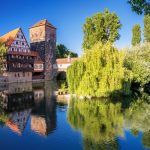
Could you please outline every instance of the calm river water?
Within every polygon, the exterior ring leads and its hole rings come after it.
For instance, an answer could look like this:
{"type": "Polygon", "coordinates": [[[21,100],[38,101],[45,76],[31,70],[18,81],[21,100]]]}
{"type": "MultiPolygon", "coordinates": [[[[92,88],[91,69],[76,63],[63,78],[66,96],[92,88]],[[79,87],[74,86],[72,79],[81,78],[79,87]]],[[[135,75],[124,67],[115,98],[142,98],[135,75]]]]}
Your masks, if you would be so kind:
{"type": "Polygon", "coordinates": [[[111,99],[91,100],[78,100],[73,99],[69,101],[65,101],[61,98],[54,97],[55,85],[51,83],[47,83],[33,84],[29,83],[27,84],[20,84],[0,85],[0,149],[3,150],[102,150],[146,150],[150,149],[150,98],[145,94],[138,98],[129,98],[119,99],[115,98],[111,99]]]}

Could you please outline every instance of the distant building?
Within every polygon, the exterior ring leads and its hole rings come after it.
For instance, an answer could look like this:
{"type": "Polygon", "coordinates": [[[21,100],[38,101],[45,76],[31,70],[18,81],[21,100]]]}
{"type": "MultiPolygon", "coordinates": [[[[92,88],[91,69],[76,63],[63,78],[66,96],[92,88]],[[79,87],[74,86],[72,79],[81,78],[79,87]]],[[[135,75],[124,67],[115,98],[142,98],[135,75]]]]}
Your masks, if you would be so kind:
{"type": "Polygon", "coordinates": [[[57,69],[58,73],[60,71],[66,71],[67,69],[73,62],[78,60],[80,58],[73,58],[67,57],[69,58],[64,58],[56,59],[56,64],[54,64],[54,68],[57,69]]]}

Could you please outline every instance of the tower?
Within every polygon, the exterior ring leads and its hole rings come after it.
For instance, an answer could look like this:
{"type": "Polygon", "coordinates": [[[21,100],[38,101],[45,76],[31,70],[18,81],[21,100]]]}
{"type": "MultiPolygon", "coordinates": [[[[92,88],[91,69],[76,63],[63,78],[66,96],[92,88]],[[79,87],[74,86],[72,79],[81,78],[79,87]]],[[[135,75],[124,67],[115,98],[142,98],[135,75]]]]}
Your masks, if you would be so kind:
{"type": "Polygon", "coordinates": [[[38,52],[40,56],[44,63],[44,71],[43,73],[45,80],[50,80],[54,78],[54,74],[53,64],[55,64],[56,58],[56,28],[50,23],[46,20],[42,20],[38,22],[29,29],[30,31],[30,44],[31,50],[36,51],[38,52]]]}

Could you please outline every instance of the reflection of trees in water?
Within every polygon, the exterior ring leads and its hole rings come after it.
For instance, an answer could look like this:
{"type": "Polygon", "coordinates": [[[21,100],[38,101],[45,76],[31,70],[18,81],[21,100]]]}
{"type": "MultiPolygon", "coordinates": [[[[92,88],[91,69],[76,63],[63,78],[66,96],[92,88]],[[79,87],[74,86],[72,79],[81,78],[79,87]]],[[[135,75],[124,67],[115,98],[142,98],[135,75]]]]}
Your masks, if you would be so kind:
{"type": "Polygon", "coordinates": [[[145,147],[149,147],[150,145],[149,143],[150,139],[150,131],[149,126],[150,122],[150,106],[147,102],[149,98],[145,96],[137,99],[132,99],[129,104],[122,103],[118,101],[118,102],[113,103],[108,100],[71,100],[69,107],[68,114],[68,120],[71,125],[73,128],[81,130],[83,137],[84,144],[84,148],[85,150],[100,149],[119,149],[119,146],[117,142],[116,137],[125,135],[123,133],[123,128],[129,128],[131,131],[133,135],[138,136],[139,131],[143,132],[143,140],[142,142],[145,147]],[[125,108],[124,106],[129,106],[125,108]]]}
{"type": "Polygon", "coordinates": [[[129,108],[125,110],[125,126],[130,129],[131,129],[133,135],[137,136],[139,132],[143,132],[143,135],[142,142],[145,148],[150,148],[150,106],[149,99],[150,101],[150,96],[146,95],[141,95],[143,96],[137,99],[137,100],[132,103],[131,104],[129,108]]]}
{"type": "Polygon", "coordinates": [[[119,103],[115,104],[111,103],[109,103],[106,101],[101,101],[97,100],[91,101],[87,100],[83,101],[77,100],[72,100],[69,107],[68,114],[68,120],[72,126],[73,127],[81,130],[84,138],[84,145],[85,149],[102,149],[106,147],[109,149],[118,149],[118,145],[117,145],[115,137],[118,136],[123,136],[123,127],[122,129],[123,123],[123,116],[121,112],[121,104],[119,103]]]}

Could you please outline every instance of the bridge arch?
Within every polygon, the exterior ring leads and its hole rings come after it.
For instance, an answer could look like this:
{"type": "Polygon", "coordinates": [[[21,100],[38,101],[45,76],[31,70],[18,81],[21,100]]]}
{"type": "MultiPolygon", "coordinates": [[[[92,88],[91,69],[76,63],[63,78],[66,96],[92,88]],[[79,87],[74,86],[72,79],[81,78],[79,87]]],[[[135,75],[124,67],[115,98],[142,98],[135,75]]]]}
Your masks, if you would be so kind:
{"type": "Polygon", "coordinates": [[[66,71],[59,71],[57,74],[57,78],[56,76],[57,80],[66,80],[66,71]]]}

